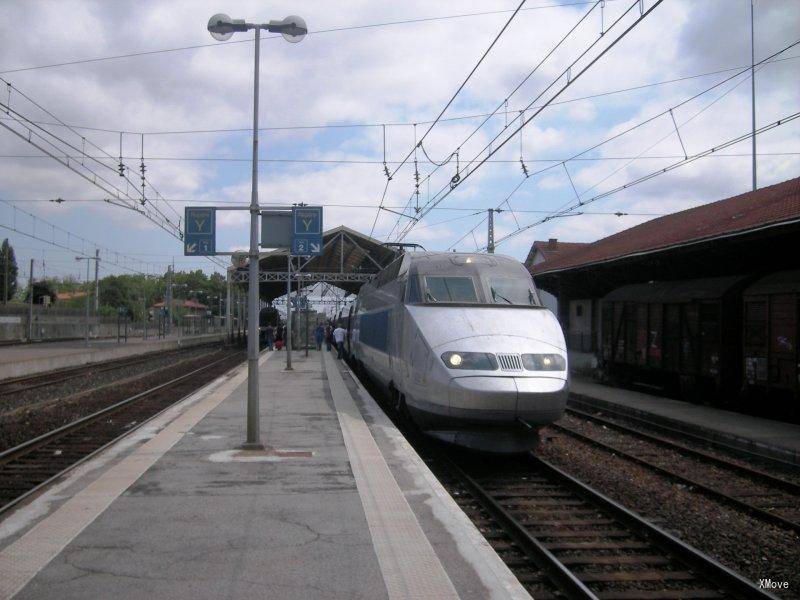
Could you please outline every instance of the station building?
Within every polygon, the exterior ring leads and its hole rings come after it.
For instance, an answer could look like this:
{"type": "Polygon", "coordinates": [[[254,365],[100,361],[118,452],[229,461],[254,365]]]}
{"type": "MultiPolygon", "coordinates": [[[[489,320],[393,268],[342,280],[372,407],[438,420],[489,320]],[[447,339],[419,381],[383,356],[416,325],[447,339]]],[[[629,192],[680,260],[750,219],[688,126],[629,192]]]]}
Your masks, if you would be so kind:
{"type": "Polygon", "coordinates": [[[781,183],[658,218],[588,244],[569,245],[552,239],[552,247],[564,250],[547,255],[548,243],[535,242],[526,263],[538,287],[557,299],[557,314],[563,326],[572,363],[576,368],[596,366],[598,361],[625,355],[624,361],[656,372],[674,362],[676,371],[686,371],[685,363],[691,362],[698,372],[721,376],[725,360],[747,371],[745,379],[776,379],[800,387],[797,348],[800,312],[800,177],[781,183]],[[766,348],[741,361],[742,347],[760,343],[766,348]],[[726,351],[740,355],[725,358],[726,351]],[[762,341],[757,331],[767,332],[762,341]]]}

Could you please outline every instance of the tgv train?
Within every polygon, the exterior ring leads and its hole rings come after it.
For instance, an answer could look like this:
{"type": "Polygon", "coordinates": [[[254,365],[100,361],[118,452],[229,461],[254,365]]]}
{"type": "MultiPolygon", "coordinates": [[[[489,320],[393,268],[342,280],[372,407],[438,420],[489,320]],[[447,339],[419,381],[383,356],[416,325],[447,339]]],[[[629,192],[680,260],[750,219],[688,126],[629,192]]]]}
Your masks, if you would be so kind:
{"type": "Polygon", "coordinates": [[[569,385],[566,346],[561,327],[554,315],[542,305],[530,275],[521,263],[509,257],[497,255],[415,252],[401,255],[368,284],[363,285],[350,316],[350,353],[356,365],[391,394],[398,410],[410,417],[424,433],[454,444],[488,452],[515,453],[533,449],[539,441],[538,429],[563,416],[569,385]]]}

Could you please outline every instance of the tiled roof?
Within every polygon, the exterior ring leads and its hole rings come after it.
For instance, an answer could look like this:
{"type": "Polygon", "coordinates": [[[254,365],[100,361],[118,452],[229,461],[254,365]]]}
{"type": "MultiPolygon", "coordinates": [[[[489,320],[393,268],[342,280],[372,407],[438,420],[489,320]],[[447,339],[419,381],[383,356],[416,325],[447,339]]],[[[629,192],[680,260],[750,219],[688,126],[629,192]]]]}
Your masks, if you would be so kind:
{"type": "Polygon", "coordinates": [[[551,240],[541,241],[540,240],[534,241],[528,256],[526,263],[528,264],[532,263],[534,251],[539,251],[544,257],[547,262],[557,257],[561,257],[567,253],[587,245],[587,243],[579,242],[565,242],[555,239],[551,240]]]}
{"type": "Polygon", "coordinates": [[[576,249],[561,256],[550,258],[545,262],[529,267],[533,274],[538,274],[604,262],[635,254],[660,250],[693,242],[739,233],[773,224],[800,219],[800,177],[781,183],[736,196],[657,218],[576,249]]]}

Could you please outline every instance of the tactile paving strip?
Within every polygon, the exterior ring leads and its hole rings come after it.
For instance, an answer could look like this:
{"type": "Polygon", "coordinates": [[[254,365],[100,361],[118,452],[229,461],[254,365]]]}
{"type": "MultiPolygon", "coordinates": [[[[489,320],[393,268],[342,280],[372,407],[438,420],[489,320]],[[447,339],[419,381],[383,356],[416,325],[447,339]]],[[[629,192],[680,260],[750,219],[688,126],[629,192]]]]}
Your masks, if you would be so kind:
{"type": "Polygon", "coordinates": [[[323,353],[328,381],[342,431],[346,447],[377,557],[390,599],[446,600],[458,598],[457,592],[394,478],[359,410],[346,387],[340,373],[328,353],[323,353]]]}

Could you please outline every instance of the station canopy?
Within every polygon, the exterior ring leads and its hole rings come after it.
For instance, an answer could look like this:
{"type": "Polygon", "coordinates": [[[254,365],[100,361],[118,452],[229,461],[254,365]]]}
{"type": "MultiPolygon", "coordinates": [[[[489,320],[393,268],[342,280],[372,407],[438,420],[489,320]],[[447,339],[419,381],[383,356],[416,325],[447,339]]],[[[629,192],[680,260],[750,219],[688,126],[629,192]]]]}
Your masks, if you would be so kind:
{"type": "MultiPolygon", "coordinates": [[[[398,256],[397,251],[375,239],[344,226],[340,226],[324,232],[322,254],[316,257],[292,257],[292,291],[297,291],[299,283],[305,286],[323,282],[339,288],[350,294],[356,294],[362,285],[367,282],[398,256]]],[[[263,299],[270,302],[277,298],[285,295],[287,290],[288,249],[279,249],[260,253],[260,294],[263,299]]],[[[231,268],[232,281],[243,283],[248,281],[248,267],[245,259],[244,266],[231,268]]]]}

